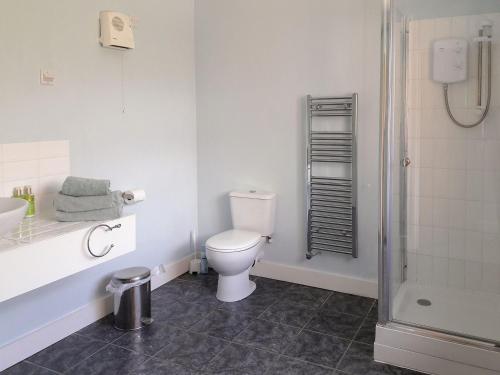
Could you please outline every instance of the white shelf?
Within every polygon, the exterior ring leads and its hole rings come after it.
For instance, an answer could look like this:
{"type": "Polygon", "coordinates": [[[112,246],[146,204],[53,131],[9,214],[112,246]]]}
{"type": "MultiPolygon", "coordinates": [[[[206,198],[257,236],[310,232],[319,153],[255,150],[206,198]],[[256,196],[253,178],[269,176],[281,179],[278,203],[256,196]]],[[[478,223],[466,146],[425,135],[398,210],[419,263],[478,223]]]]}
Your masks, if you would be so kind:
{"type": "Polygon", "coordinates": [[[35,217],[33,218],[25,218],[21,224],[15,229],[9,233],[3,236],[0,242],[0,250],[14,246],[22,246],[23,244],[32,243],[76,230],[88,227],[90,223],[78,222],[60,222],[44,218],[35,217]]]}
{"type": "Polygon", "coordinates": [[[86,222],[64,223],[44,218],[25,219],[18,228],[10,233],[0,240],[0,262],[1,266],[0,279],[0,302],[4,301],[9,299],[110,260],[135,250],[136,244],[135,215],[127,215],[115,220],[104,222],[86,222]],[[91,246],[94,252],[98,252],[111,244],[115,245],[108,254],[100,258],[96,258],[90,255],[87,249],[87,238],[90,230],[98,224],[106,224],[113,226],[120,224],[120,228],[110,231],[96,230],[92,236],[91,246]]]}

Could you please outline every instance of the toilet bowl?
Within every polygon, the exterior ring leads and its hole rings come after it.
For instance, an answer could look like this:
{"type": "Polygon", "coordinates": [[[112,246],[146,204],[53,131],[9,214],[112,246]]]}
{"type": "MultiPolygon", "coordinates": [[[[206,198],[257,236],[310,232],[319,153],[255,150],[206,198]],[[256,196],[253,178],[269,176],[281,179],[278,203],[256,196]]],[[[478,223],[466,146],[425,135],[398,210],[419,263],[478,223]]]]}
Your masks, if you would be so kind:
{"type": "Polygon", "coordinates": [[[249,191],[234,191],[229,193],[232,224],[232,229],[215,235],[209,238],[206,243],[206,253],[209,264],[219,273],[218,287],[216,297],[220,300],[226,302],[234,302],[248,297],[256,288],[255,283],[249,279],[249,270],[257,259],[262,257],[261,248],[265,238],[270,238],[274,232],[274,224],[276,205],[276,193],[251,190],[249,191]]]}
{"type": "Polygon", "coordinates": [[[233,302],[241,300],[249,296],[256,289],[256,284],[249,279],[249,271],[255,260],[261,248],[263,240],[260,233],[244,230],[233,229],[218,234],[208,239],[206,243],[206,253],[208,261],[213,268],[219,273],[218,285],[216,297],[220,300],[226,302],[233,302]]]}

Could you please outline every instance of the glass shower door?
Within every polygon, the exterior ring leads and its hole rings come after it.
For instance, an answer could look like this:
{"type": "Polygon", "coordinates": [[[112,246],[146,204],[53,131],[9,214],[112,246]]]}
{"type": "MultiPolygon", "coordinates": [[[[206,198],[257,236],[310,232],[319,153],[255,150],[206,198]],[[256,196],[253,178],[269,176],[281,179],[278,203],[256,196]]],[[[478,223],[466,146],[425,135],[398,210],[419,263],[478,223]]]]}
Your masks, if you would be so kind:
{"type": "Polygon", "coordinates": [[[386,245],[381,286],[384,291],[380,310],[382,321],[394,321],[500,345],[500,70],[500,3],[488,1],[461,2],[460,6],[446,0],[436,1],[397,0],[393,2],[392,42],[393,48],[388,60],[394,67],[386,89],[390,92],[391,125],[386,131],[386,180],[385,229],[390,238],[386,245]]]}

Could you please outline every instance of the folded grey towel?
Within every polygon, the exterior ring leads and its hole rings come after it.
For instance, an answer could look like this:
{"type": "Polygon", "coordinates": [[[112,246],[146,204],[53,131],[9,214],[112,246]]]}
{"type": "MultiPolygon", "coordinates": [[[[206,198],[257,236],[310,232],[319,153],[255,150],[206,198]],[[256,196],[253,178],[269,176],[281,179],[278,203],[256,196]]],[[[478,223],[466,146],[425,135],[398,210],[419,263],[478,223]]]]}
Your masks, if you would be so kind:
{"type": "Polygon", "coordinates": [[[59,193],[54,200],[54,206],[56,210],[64,212],[77,212],[97,210],[109,208],[123,204],[122,191],[115,191],[109,194],[97,196],[85,196],[77,197],[66,195],[59,193]]]}
{"type": "Polygon", "coordinates": [[[93,196],[106,195],[110,193],[110,180],[102,180],[70,176],[65,179],[61,191],[62,194],[76,197],[85,196],[93,196]]]}
{"type": "Polygon", "coordinates": [[[121,217],[123,205],[98,210],[77,212],[70,212],[56,211],[56,220],[63,222],[69,222],[92,221],[102,221],[116,219],[121,217]]]}

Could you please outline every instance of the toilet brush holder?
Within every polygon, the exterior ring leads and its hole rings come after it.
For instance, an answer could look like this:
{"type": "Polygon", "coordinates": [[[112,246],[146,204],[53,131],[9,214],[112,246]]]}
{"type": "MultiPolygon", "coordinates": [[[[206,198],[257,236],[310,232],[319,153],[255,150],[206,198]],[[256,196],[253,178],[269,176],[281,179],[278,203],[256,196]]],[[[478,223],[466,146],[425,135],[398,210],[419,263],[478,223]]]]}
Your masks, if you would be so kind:
{"type": "Polygon", "coordinates": [[[201,259],[192,259],[190,262],[189,273],[191,274],[196,273],[194,274],[199,274],[200,272],[201,259]]]}

